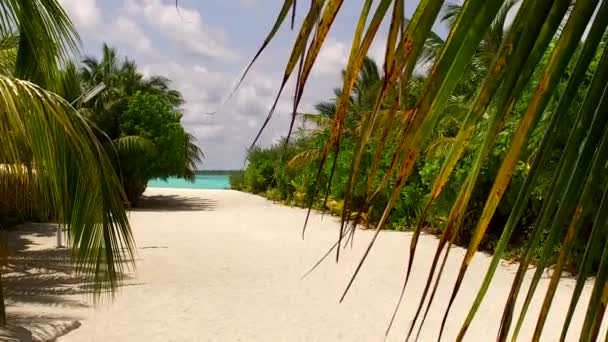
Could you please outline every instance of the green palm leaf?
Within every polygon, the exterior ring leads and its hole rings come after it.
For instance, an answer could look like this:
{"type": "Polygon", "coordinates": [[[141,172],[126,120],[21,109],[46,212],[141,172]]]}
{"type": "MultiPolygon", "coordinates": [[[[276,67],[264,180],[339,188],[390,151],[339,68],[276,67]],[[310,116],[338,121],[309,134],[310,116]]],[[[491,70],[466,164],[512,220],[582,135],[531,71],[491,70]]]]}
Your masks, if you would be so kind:
{"type": "Polygon", "coordinates": [[[320,150],[316,149],[311,149],[309,150],[305,150],[298,153],[291,158],[288,162],[288,167],[294,169],[299,168],[316,161],[320,158],[320,150]]]}
{"type": "Polygon", "coordinates": [[[62,222],[68,227],[71,248],[79,271],[85,276],[95,281],[97,294],[108,285],[113,291],[118,285],[125,266],[131,263],[134,244],[123,203],[124,197],[121,185],[113,170],[110,161],[85,120],[63,99],[29,82],[0,76],[0,123],[0,134],[3,163],[19,165],[22,161],[20,150],[24,144],[31,152],[32,160],[41,183],[43,200],[57,210],[62,222]]]}
{"type": "MultiPolygon", "coordinates": [[[[533,39],[520,39],[528,19],[541,15],[546,9],[542,2],[531,11],[532,2],[527,1],[516,19],[510,35],[505,41],[478,95],[457,136],[456,141],[435,182],[430,198],[418,220],[418,224],[412,238],[410,259],[407,269],[411,269],[417,241],[432,203],[438,198],[447,182],[457,163],[464,153],[475,128],[476,123],[486,110],[492,97],[498,89],[502,75],[516,75],[515,71],[520,69],[525,60],[525,54],[521,52],[514,56],[513,42],[519,42],[518,50],[524,51],[532,47],[533,39]],[[511,59],[509,66],[510,70],[504,70],[507,59],[511,59]]],[[[498,111],[494,111],[483,145],[478,152],[474,170],[469,176],[456,201],[434,257],[425,288],[415,317],[417,318],[423,304],[442,251],[446,243],[452,243],[459,230],[464,211],[473,189],[474,179],[479,171],[482,161],[487,155],[496,137],[498,124],[502,115],[498,111]]],[[[502,82],[503,89],[510,89],[517,78],[512,76],[502,82]]],[[[424,316],[426,316],[434,297],[432,294],[424,316]]],[[[448,245],[443,264],[447,259],[450,249],[448,245]]],[[[438,285],[442,272],[437,277],[435,287],[438,285]]],[[[528,30],[534,30],[534,27],[527,27],[528,30]]],[[[540,29],[538,24],[536,30],[540,29]]],[[[401,296],[403,296],[404,286],[401,296]]]]}
{"type": "MultiPolygon", "coordinates": [[[[599,116],[605,106],[606,57],[589,69],[600,49],[604,49],[608,6],[603,2],[587,35],[585,31],[599,0],[523,0],[514,21],[510,23],[509,14],[519,5],[517,0],[494,1],[466,0],[461,4],[444,5],[443,1],[421,0],[410,22],[402,16],[404,1],[382,0],[374,8],[366,1],[359,17],[342,85],[333,104],[320,108],[329,121],[322,120],[323,146],[319,153],[319,167],[313,190],[316,197],[323,185],[328,197],[343,143],[347,139],[352,156],[346,169],[342,221],[336,242],[325,257],[334,249],[339,250],[343,237],[352,238],[358,220],[350,221],[353,213],[368,213],[379,202],[384,209],[377,220],[377,228],[344,292],[344,297],[360,270],[379,232],[386,224],[419,162],[436,158],[442,163],[429,195],[425,198],[411,242],[402,296],[408,283],[421,230],[438,201],[448,200],[445,189],[453,185],[450,211],[410,331],[411,335],[430,291],[420,330],[432,305],[451,246],[456,240],[470,210],[476,188],[482,180],[493,185],[483,196],[480,216],[473,223],[474,230],[452,291],[439,333],[440,339],[450,310],[471,262],[508,191],[517,195],[502,231],[495,254],[472,307],[456,339],[463,339],[491,283],[499,261],[543,174],[550,170],[554,174],[542,189],[542,207],[533,227],[503,313],[498,339],[505,340],[510,333],[515,301],[520,291],[524,272],[543,242],[539,263],[512,338],[517,337],[540,275],[557,246],[563,246],[538,319],[533,339],[538,341],[563,268],[581,231],[582,218],[589,214],[593,180],[605,172],[605,116],[599,116]],[[390,26],[386,34],[386,57],[381,80],[373,96],[361,96],[359,76],[369,71],[365,56],[391,6],[390,26]],[[444,10],[442,20],[450,25],[450,35],[445,39],[432,33],[431,28],[442,6],[444,10]],[[434,149],[444,141],[454,142],[445,159],[430,153],[419,159],[422,151],[434,149]],[[522,174],[523,185],[513,181],[516,167],[533,158],[532,167],[522,174]],[[456,177],[456,168],[468,162],[467,174],[456,177]],[[482,171],[493,163],[499,166],[496,174],[489,172],[482,177],[482,171]],[[569,134],[568,143],[560,144],[558,138],[562,131],[569,134]],[[555,172],[546,165],[553,159],[558,161],[555,172]],[[585,82],[590,70],[596,70],[591,83],[585,82]],[[588,88],[583,102],[575,98],[588,88]],[[444,119],[451,116],[457,119],[447,126],[444,119]],[[449,134],[441,141],[445,127],[450,127],[449,134]],[[581,108],[571,108],[573,103],[581,103],[581,108]],[[374,14],[368,24],[369,11],[374,14]]],[[[581,340],[596,339],[608,299],[606,288],[608,248],[599,237],[605,232],[606,214],[598,213],[595,217],[562,333],[564,340],[585,281],[591,271],[592,255],[602,250],[601,265],[587,309],[581,340]]],[[[307,77],[301,70],[311,68],[325,36],[341,8],[324,0],[317,16],[328,18],[321,27],[305,19],[289,60],[286,76],[291,74],[298,61],[302,62],[298,76],[295,107],[304,91],[307,77]],[[299,37],[313,26],[322,29],[307,50],[299,37]]],[[[597,210],[606,206],[603,200],[597,210]]]]}
{"type": "MultiPolygon", "coordinates": [[[[572,211],[572,218],[569,224],[555,268],[539,315],[534,333],[534,339],[539,341],[560,277],[568,256],[572,249],[574,241],[583,223],[582,220],[589,208],[593,197],[593,193],[596,189],[597,181],[601,180],[602,174],[606,174],[608,164],[604,162],[608,156],[608,131],[606,131],[602,140],[597,148],[592,164],[589,169],[589,174],[582,189],[577,205],[572,211]]],[[[566,211],[567,205],[559,208],[552,223],[552,231],[560,232],[557,225],[565,221],[564,214],[560,214],[566,211]]],[[[603,203],[599,205],[594,225],[602,225],[606,220],[606,211],[603,203]]],[[[538,269],[546,268],[549,252],[546,247],[538,269]]],[[[574,179],[570,179],[569,187],[573,188],[581,184],[574,184],[579,177],[573,169],[573,175],[574,179]]],[[[523,309],[518,322],[518,331],[523,323],[525,312],[523,309]]],[[[533,294],[535,286],[530,286],[529,294],[533,294]]],[[[537,277],[536,273],[532,283],[538,284],[537,277]]],[[[589,136],[586,145],[594,143],[589,141],[589,136]]],[[[595,281],[601,283],[601,281],[595,281]]]]}
{"type": "MultiPolygon", "coordinates": [[[[506,224],[495,251],[495,255],[492,259],[490,267],[472,308],[462,329],[459,335],[463,336],[465,332],[480,304],[487,290],[500,259],[513,232],[517,223],[521,217],[524,209],[528,202],[532,188],[538,177],[539,166],[547,162],[550,147],[554,145],[557,126],[561,119],[563,119],[574,97],[574,93],[582,81],[586,70],[594,54],[602,34],[602,30],[599,26],[594,29],[588,38],[582,53],[579,57],[578,61],[567,88],[564,92],[558,107],[553,115],[533,164],[527,178],[521,188],[511,214],[506,224]]],[[[601,68],[598,68],[598,76],[596,80],[601,79],[601,68]]],[[[594,103],[595,99],[592,98],[588,103],[594,103]]],[[[596,24],[602,25],[596,19],[596,24]]]]}
{"type": "Polygon", "coordinates": [[[145,152],[153,152],[155,149],[155,145],[151,140],[138,136],[123,136],[112,141],[112,146],[117,154],[125,154],[145,152]]]}
{"type": "Polygon", "coordinates": [[[186,154],[185,158],[186,162],[184,173],[185,179],[194,182],[196,177],[196,172],[201,162],[204,157],[204,155],[200,147],[196,143],[196,137],[191,134],[186,132],[185,135],[186,154]]]}
{"type": "MultiPolygon", "coordinates": [[[[250,147],[251,150],[254,147],[274,113],[282,92],[293,72],[298,62],[305,54],[306,44],[321,13],[321,11],[326,0],[313,0],[311,3],[311,7],[303,22],[302,26],[294,44],[291,55],[288,61],[278,93],[270,110],[259,131],[250,147]]],[[[312,57],[313,61],[316,56],[312,57]]],[[[293,118],[292,120],[292,127],[293,125],[293,118]]]]}
{"type": "Polygon", "coordinates": [[[53,87],[57,71],[57,65],[68,61],[76,54],[79,43],[79,38],[70,20],[57,0],[7,0],[2,3],[3,8],[0,12],[0,30],[3,36],[17,28],[19,35],[19,45],[14,76],[32,81],[44,87],[53,87]]]}
{"type": "Polygon", "coordinates": [[[0,74],[7,76],[13,75],[14,71],[15,71],[19,39],[18,35],[12,33],[6,35],[0,36],[0,74]]]}

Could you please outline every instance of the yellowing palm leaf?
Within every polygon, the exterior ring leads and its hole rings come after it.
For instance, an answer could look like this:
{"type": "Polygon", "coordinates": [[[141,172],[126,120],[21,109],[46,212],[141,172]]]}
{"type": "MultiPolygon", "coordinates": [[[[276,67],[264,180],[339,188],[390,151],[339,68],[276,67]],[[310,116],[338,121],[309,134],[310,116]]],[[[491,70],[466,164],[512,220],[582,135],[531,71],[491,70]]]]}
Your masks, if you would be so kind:
{"type": "MultiPolygon", "coordinates": [[[[543,195],[544,204],[508,298],[497,337],[502,341],[510,335],[517,337],[540,273],[546,266],[549,253],[563,241],[567,247],[560,256],[557,275],[553,279],[541,311],[533,340],[539,340],[565,258],[570,254],[573,236],[580,232],[580,210],[585,210],[589,195],[587,188],[600,167],[590,161],[608,157],[601,142],[607,119],[597,116],[606,104],[605,81],[608,69],[603,58],[594,70],[594,81],[582,88],[582,81],[592,59],[605,45],[599,43],[605,35],[608,13],[608,3],[595,0],[569,0],[522,0],[513,24],[505,25],[516,1],[465,0],[460,8],[452,7],[450,33],[446,40],[433,36],[430,30],[444,1],[421,0],[410,21],[402,17],[403,2],[399,0],[382,0],[373,9],[369,0],[363,4],[359,20],[353,30],[353,43],[325,145],[320,152],[315,196],[319,192],[321,171],[329,167],[330,175],[326,191],[327,196],[345,132],[344,125],[353,115],[351,94],[365,56],[383,21],[390,16],[390,26],[386,39],[385,75],[372,111],[360,111],[359,129],[349,132],[355,144],[348,175],[338,241],[332,248],[338,250],[352,212],[365,213],[380,193],[388,194],[375,234],[364,253],[345,292],[353,282],[374,242],[379,230],[384,227],[413,171],[425,144],[437,136],[433,131],[445,111],[462,110],[466,115],[449,141],[453,143],[429,195],[412,238],[403,294],[413,265],[418,238],[432,204],[440,197],[476,135],[481,141],[480,148],[470,151],[472,167],[458,189],[417,310],[416,317],[409,331],[411,335],[429,291],[430,297],[421,323],[429,312],[448,255],[439,267],[439,258],[444,247],[453,243],[461,227],[482,170],[491,155],[501,166],[491,180],[493,186],[487,194],[465,255],[438,333],[440,337],[467,270],[507,190],[517,186],[512,180],[534,130],[540,130],[544,135],[529,171],[523,174],[524,182],[516,199],[482,286],[456,339],[463,339],[491,282],[498,263],[513,231],[519,222],[550,149],[561,148],[562,154],[549,187],[543,195]],[[547,232],[539,265],[514,331],[511,327],[515,301],[522,287],[523,274],[538,249],[543,230],[547,232]],[[557,132],[556,123],[567,114],[578,91],[586,94],[582,107],[575,110],[576,125],[567,128],[571,138],[566,147],[556,147],[552,139],[557,132]],[[401,102],[413,78],[414,66],[429,63],[425,82],[415,107],[411,110],[401,102]],[[450,98],[463,98],[458,87],[464,76],[467,86],[473,86],[475,95],[470,107],[452,108],[448,104],[450,98]],[[379,139],[368,174],[361,166],[367,147],[379,139]],[[496,153],[495,148],[507,123],[516,129],[507,139],[504,152],[496,153]],[[578,53],[584,33],[596,9],[598,13],[578,53]],[[464,73],[467,68],[480,68],[485,72],[470,77],[464,73]],[[365,193],[354,193],[361,180],[367,177],[365,193]],[[383,142],[388,136],[396,138],[397,143],[390,148],[383,142]],[[362,196],[366,199],[364,205],[353,203],[362,196]],[[530,81],[538,74],[539,83],[530,81]],[[568,83],[562,92],[560,82],[568,83]],[[539,127],[539,120],[550,124],[539,127]],[[530,88],[529,99],[523,95],[530,88]],[[390,156],[388,165],[380,166],[390,156]],[[330,156],[336,159],[327,166],[330,156]],[[558,107],[550,106],[553,98],[558,107]],[[370,10],[374,14],[368,23],[370,10]],[[392,16],[387,15],[392,5],[392,16]]],[[[305,69],[309,70],[340,7],[341,1],[322,2],[325,7],[316,9],[317,2],[313,0],[311,9],[332,20],[314,24],[321,34],[307,50],[301,42],[302,33],[311,30],[311,20],[305,20],[284,74],[289,78],[299,58],[308,57],[305,69]]],[[[596,340],[608,300],[605,283],[607,274],[603,268],[596,281],[585,319],[581,340],[596,340]]],[[[579,279],[562,334],[564,340],[591,262],[587,251],[602,250],[602,268],[608,263],[608,249],[604,242],[589,242],[581,268],[585,275],[579,279]]],[[[605,215],[594,215],[593,236],[606,227],[605,215]]],[[[302,95],[307,78],[304,74],[299,80],[294,97],[297,101],[302,95]]]]}

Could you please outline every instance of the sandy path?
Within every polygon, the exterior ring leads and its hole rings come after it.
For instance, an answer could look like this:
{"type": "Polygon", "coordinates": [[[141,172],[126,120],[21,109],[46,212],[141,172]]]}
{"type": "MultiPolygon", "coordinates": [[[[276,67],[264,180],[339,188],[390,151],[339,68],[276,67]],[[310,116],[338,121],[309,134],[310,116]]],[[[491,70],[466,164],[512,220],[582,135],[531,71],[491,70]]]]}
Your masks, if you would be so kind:
{"type": "MultiPolygon", "coordinates": [[[[347,249],[339,265],[329,260],[303,281],[299,278],[335,240],[337,235],[335,218],[313,215],[306,240],[301,241],[300,232],[304,210],[277,205],[256,196],[230,191],[151,189],[145,194],[152,197],[147,204],[155,208],[131,213],[131,219],[138,246],[137,272],[112,303],[96,308],[76,308],[63,306],[55,309],[77,318],[83,325],[61,338],[61,342],[84,341],[383,341],[384,332],[401,286],[410,234],[387,232],[381,234],[362,272],[344,302],[340,305],[337,301],[372,232],[358,231],[353,250],[347,249]],[[173,203],[170,208],[162,207],[165,202],[173,203]]],[[[514,273],[514,266],[501,268],[482,308],[472,326],[467,340],[482,341],[494,340],[504,300],[514,273]]],[[[426,279],[425,269],[430,263],[437,240],[426,235],[420,242],[417,266],[404,304],[388,341],[402,341],[426,279]]],[[[446,341],[453,341],[490,259],[479,254],[475,259],[454,307],[444,336],[446,341]]],[[[546,327],[545,341],[556,341],[574,282],[566,280],[560,287],[546,327]]],[[[434,341],[451,286],[444,283],[420,337],[420,341],[434,341]]],[[[445,282],[455,278],[464,250],[455,248],[446,268],[445,282]]],[[[578,334],[582,320],[582,312],[578,312],[572,332],[578,334]]],[[[525,325],[521,340],[528,340],[534,325],[525,325]]],[[[534,318],[544,295],[543,290],[533,303],[534,318]]],[[[588,287],[582,301],[586,303],[590,292],[588,287]]]]}

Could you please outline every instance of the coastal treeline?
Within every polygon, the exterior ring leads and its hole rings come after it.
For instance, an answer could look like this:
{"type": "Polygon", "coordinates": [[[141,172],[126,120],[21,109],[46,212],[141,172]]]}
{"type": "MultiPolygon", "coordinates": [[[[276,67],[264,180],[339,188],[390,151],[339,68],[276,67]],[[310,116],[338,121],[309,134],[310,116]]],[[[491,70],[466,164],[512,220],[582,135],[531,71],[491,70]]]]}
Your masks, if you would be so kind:
{"type": "MultiPolygon", "coordinates": [[[[471,261],[479,249],[495,253],[457,339],[462,341],[487,292],[502,257],[518,256],[519,266],[506,300],[497,340],[516,339],[523,322],[528,318],[535,323],[534,341],[539,340],[558,285],[568,269],[578,277],[562,331],[564,340],[588,276],[597,273],[588,305],[580,340],[596,340],[603,317],[608,261],[608,192],[607,175],[608,144],[607,103],[608,51],[607,47],[608,1],[469,1],[450,3],[439,0],[420,1],[411,18],[404,18],[404,1],[392,0],[373,6],[371,1],[364,1],[341,84],[313,113],[293,112],[291,134],[274,146],[250,148],[247,166],[240,178],[233,178],[233,187],[291,204],[333,212],[342,218],[336,243],[330,250],[338,261],[341,249],[356,236],[357,226],[363,225],[376,229],[343,295],[347,295],[372,248],[380,229],[412,230],[402,298],[413,298],[405,294],[420,234],[425,231],[439,234],[439,242],[430,269],[422,275],[427,281],[407,337],[427,316],[453,244],[467,246],[455,281],[447,284],[451,289],[450,301],[444,306],[442,326],[434,327],[440,337],[471,261]],[[551,279],[538,317],[525,316],[545,269],[553,264],[551,279]],[[380,66],[367,57],[372,40],[386,43],[385,61],[380,66]],[[451,31],[445,39],[431,30],[440,20],[451,31]],[[537,265],[530,285],[523,285],[529,264],[537,265]],[[384,19],[391,23],[386,35],[377,30],[384,19]],[[517,313],[515,304],[526,292],[522,309],[517,313]],[[304,124],[298,129],[292,125],[301,120],[304,124]]],[[[289,78],[295,79],[294,108],[298,108],[309,77],[329,31],[341,10],[340,2],[312,2],[298,31],[277,100],[289,78]]],[[[278,26],[286,25],[294,1],[285,0],[275,25],[267,39],[272,40],[278,26]]]]}
{"type": "MultiPolygon", "coordinates": [[[[125,196],[125,206],[135,206],[150,179],[176,177],[194,180],[197,163],[201,162],[202,153],[193,136],[182,127],[180,106],[185,102],[180,93],[171,87],[171,81],[165,77],[156,75],[145,78],[134,61],[120,56],[117,50],[105,44],[101,48],[101,58],[87,56],[81,61],[71,59],[57,71],[58,94],[75,108],[83,119],[87,121],[95,140],[100,143],[122,185],[125,196]]],[[[6,188],[4,201],[0,202],[0,218],[4,221],[21,222],[27,220],[53,220],[58,217],[38,194],[35,182],[21,178],[22,185],[6,188]],[[20,189],[23,184],[31,190],[24,192],[20,189]]],[[[4,54],[4,63],[9,65],[15,56],[4,54]]]]}
{"type": "MultiPolygon", "coordinates": [[[[327,144],[332,121],[336,114],[336,103],[341,89],[335,88],[335,96],[315,105],[316,113],[298,113],[304,122],[289,143],[281,141],[270,147],[255,147],[247,153],[247,166],[243,172],[232,176],[232,188],[263,195],[270,199],[292,205],[306,207],[312,202],[312,207],[318,210],[326,210],[338,215],[342,214],[345,195],[358,138],[365,115],[372,110],[384,77],[381,67],[372,58],[366,58],[358,76],[350,98],[351,103],[349,116],[344,128],[340,151],[335,166],[330,163],[323,167],[318,183],[315,183],[323,147],[327,144]]],[[[460,189],[472,170],[475,153],[481,148],[489,117],[482,117],[475,125],[470,143],[459,164],[455,167],[452,181],[448,183],[425,214],[425,209],[442,166],[449,154],[481,82],[486,75],[494,54],[502,42],[483,43],[450,98],[433,131],[425,140],[422,154],[407,182],[400,191],[399,197],[384,228],[394,230],[413,230],[424,214],[424,231],[433,234],[441,234],[460,189]]],[[[462,227],[454,238],[454,244],[466,246],[470,240],[503,158],[513,138],[517,125],[529,104],[532,90],[539,84],[539,72],[547,62],[548,56],[544,57],[522,94],[521,98],[498,131],[496,141],[482,166],[467,209],[464,213],[462,227]]],[[[534,222],[538,219],[546,193],[575,119],[576,109],[580,107],[601,55],[596,53],[567,114],[558,123],[555,140],[545,163],[538,166],[538,180],[531,190],[533,194],[509,242],[507,258],[518,258],[529,239],[534,222]]],[[[540,140],[545,133],[556,104],[552,102],[542,115],[514,171],[512,180],[489,224],[488,232],[480,243],[480,250],[493,252],[518,195],[518,191],[530,170],[533,157],[539,153],[540,140]]],[[[391,135],[381,136],[387,127],[379,126],[365,148],[360,166],[362,175],[369,174],[379,143],[386,149],[381,155],[376,178],[371,180],[376,187],[382,182],[392,161],[392,153],[398,146],[400,130],[393,130],[391,135]]],[[[585,216],[585,233],[579,235],[568,264],[568,269],[575,274],[583,254],[595,213],[599,208],[602,191],[599,186],[592,195],[595,199],[585,216]]],[[[393,188],[389,185],[376,194],[373,205],[365,212],[352,211],[351,215],[359,219],[361,224],[373,228],[378,224],[393,188]]],[[[403,122],[420,98],[420,90],[429,75],[419,74],[410,83],[399,111],[403,122]]],[[[370,180],[360,176],[354,189],[363,189],[370,180]]],[[[438,54],[436,45],[426,46],[429,57],[438,54]]],[[[364,198],[354,196],[355,208],[364,202],[364,198]]],[[[550,262],[555,262],[558,254],[556,249],[550,262]]],[[[496,38],[505,35],[496,33],[486,39],[496,38]]],[[[387,110],[389,104],[383,104],[380,110],[387,110]]],[[[562,80],[560,87],[566,87],[566,80],[562,80]]],[[[604,174],[597,184],[605,182],[604,174]]],[[[599,254],[592,256],[599,261],[599,254]]]]}

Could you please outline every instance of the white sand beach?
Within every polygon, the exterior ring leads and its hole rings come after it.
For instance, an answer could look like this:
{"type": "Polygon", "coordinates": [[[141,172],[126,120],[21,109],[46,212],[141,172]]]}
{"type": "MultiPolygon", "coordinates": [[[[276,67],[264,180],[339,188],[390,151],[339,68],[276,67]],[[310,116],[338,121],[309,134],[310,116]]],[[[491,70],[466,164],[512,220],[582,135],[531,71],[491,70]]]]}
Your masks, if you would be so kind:
{"type": "MultiPolygon", "coordinates": [[[[148,189],[142,208],[130,214],[137,246],[137,270],[127,280],[112,302],[107,301],[95,307],[82,286],[66,277],[69,269],[53,266],[55,251],[53,230],[39,231],[41,226],[32,225],[18,233],[22,251],[49,263],[46,267],[37,266],[35,274],[45,274],[37,278],[26,269],[3,276],[10,296],[8,310],[12,326],[20,326],[33,331],[35,340],[53,339],[60,334],[59,342],[92,341],[383,341],[386,328],[402,284],[409,245],[410,233],[382,232],[363,269],[343,303],[337,302],[373,232],[357,231],[353,249],[346,248],[338,265],[331,258],[305,279],[300,278],[337,239],[337,220],[332,217],[313,214],[305,240],[300,239],[305,210],[274,204],[260,197],[233,191],[158,189],[148,189]]],[[[468,341],[487,341],[495,339],[502,310],[516,267],[503,265],[497,273],[492,287],[467,336],[468,341]]],[[[412,279],[396,323],[387,341],[403,341],[416,307],[437,242],[436,237],[424,236],[420,242],[412,279]]],[[[479,253],[471,267],[450,316],[443,340],[450,341],[454,339],[477,291],[489,261],[488,256],[479,253]]],[[[465,250],[455,247],[447,264],[443,282],[419,340],[435,341],[445,306],[465,250]]],[[[557,341],[574,284],[573,278],[560,284],[545,330],[544,341],[557,341]]],[[[548,280],[544,279],[533,304],[529,322],[524,327],[520,340],[529,341],[548,280]]],[[[584,312],[579,309],[569,336],[578,336],[584,312]]],[[[580,303],[586,303],[591,292],[589,283],[580,303]]],[[[599,336],[605,336],[605,325],[599,336]]]]}

